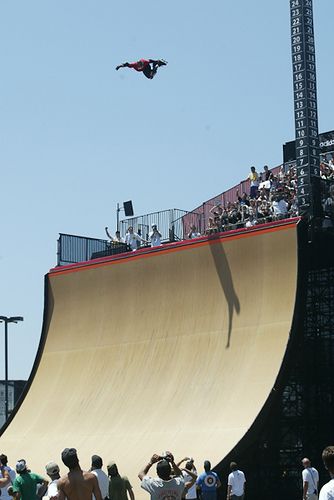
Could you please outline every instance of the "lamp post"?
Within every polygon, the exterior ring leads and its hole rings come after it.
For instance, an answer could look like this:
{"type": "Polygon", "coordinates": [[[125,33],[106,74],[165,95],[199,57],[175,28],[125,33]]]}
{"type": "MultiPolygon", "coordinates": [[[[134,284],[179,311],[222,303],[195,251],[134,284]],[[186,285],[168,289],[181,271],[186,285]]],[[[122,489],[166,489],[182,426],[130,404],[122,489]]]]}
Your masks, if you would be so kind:
{"type": "Polygon", "coordinates": [[[8,323],[16,323],[25,319],[21,316],[14,316],[10,317],[4,316],[0,316],[0,323],[4,321],[5,327],[5,418],[7,422],[8,416],[8,323]]]}

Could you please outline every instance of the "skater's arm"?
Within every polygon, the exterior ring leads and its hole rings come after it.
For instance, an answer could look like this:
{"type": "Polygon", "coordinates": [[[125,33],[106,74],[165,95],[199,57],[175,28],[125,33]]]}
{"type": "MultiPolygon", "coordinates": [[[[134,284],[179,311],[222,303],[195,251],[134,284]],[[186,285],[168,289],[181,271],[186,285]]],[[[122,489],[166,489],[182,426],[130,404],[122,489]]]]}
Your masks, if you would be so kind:
{"type": "Polygon", "coordinates": [[[131,67],[129,63],[127,62],[124,63],[120,65],[116,66],[116,70],[119,70],[120,68],[127,67],[131,67]]]}

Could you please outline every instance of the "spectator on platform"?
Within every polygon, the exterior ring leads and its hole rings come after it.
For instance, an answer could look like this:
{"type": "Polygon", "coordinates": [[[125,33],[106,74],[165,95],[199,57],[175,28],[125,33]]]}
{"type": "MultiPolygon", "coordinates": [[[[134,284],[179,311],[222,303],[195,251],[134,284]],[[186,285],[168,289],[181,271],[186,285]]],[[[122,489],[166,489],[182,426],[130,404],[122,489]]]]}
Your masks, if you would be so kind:
{"type": "Polygon", "coordinates": [[[257,219],[253,213],[252,208],[249,212],[248,216],[245,220],[245,227],[248,228],[255,226],[257,223],[257,219]]]}
{"type": "Polygon", "coordinates": [[[128,500],[128,496],[130,500],[135,500],[134,492],[130,483],[126,476],[120,476],[116,463],[112,461],[108,463],[107,468],[109,478],[108,495],[108,500],[128,500]]]}
{"type": "Polygon", "coordinates": [[[244,498],[245,490],[245,485],[246,481],[244,473],[240,470],[235,462],[231,462],[230,467],[231,472],[228,477],[227,500],[235,500],[244,498]]]}
{"type": "Polygon", "coordinates": [[[108,230],[108,227],[105,227],[105,230],[108,237],[110,241],[110,243],[115,244],[120,243],[124,243],[124,241],[120,234],[120,231],[116,230],[114,238],[113,235],[112,237],[108,230]]]}
{"type": "Polygon", "coordinates": [[[237,199],[240,205],[245,205],[249,206],[250,204],[249,198],[247,194],[244,192],[240,197],[239,193],[238,188],[236,192],[237,199]]]}
{"type": "Polygon", "coordinates": [[[145,243],[149,243],[141,237],[138,233],[135,233],[132,226],[129,226],[127,232],[125,236],[125,243],[130,247],[132,251],[136,251],[141,242],[145,243]]]}
{"type": "MultiPolygon", "coordinates": [[[[91,458],[91,467],[90,471],[97,477],[98,483],[101,493],[103,499],[107,498],[108,497],[108,493],[109,481],[107,474],[102,470],[103,462],[102,458],[101,457],[97,455],[93,455],[91,458]]],[[[93,500],[95,499],[94,494],[93,496],[93,500]]]]}
{"type": "Polygon", "coordinates": [[[259,176],[254,166],[252,166],[251,169],[251,171],[248,177],[248,178],[250,181],[250,198],[256,198],[257,196],[259,184],[259,176]]]}
{"type": "Polygon", "coordinates": [[[194,224],[190,226],[190,232],[188,234],[188,238],[191,239],[197,238],[201,236],[200,232],[198,232],[196,227],[194,224]]]}
{"type": "Polygon", "coordinates": [[[215,221],[212,217],[209,217],[208,221],[208,225],[206,230],[205,233],[207,235],[211,235],[219,232],[218,227],[215,221]]]}
{"type": "Polygon", "coordinates": [[[273,174],[269,169],[267,165],[264,166],[264,171],[261,176],[261,178],[263,182],[267,181],[271,181],[272,177],[273,179],[273,174]]]}
{"type": "Polygon", "coordinates": [[[273,196],[272,207],[273,215],[277,218],[284,218],[288,213],[288,204],[285,199],[282,196],[278,195],[273,196]]]}
{"type": "Polygon", "coordinates": [[[214,223],[217,229],[216,233],[221,231],[221,217],[223,213],[223,209],[220,203],[216,203],[218,204],[216,205],[210,209],[210,213],[213,215],[214,223]]]}
{"type": "Polygon", "coordinates": [[[157,226],[156,224],[152,224],[152,229],[150,233],[149,234],[149,240],[151,243],[151,247],[155,247],[163,245],[162,244],[161,240],[162,236],[160,232],[158,231],[157,226]]]}

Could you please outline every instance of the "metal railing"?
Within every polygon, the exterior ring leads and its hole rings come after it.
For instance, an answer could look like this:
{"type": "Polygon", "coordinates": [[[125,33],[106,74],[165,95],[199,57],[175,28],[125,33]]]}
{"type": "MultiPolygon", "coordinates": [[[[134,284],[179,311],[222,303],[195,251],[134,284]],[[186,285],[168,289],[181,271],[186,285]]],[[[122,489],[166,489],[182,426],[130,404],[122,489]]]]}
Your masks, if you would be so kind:
{"type": "Polygon", "coordinates": [[[162,236],[162,243],[177,241],[184,239],[184,227],[182,217],[188,213],[187,211],[179,209],[170,209],[168,210],[160,211],[136,217],[129,218],[120,221],[120,228],[121,236],[124,238],[127,231],[128,227],[132,226],[135,232],[137,232],[144,239],[148,241],[152,225],[156,225],[162,236]]]}
{"type": "Polygon", "coordinates": [[[60,233],[58,241],[57,262],[57,266],[62,266],[74,263],[84,262],[93,259],[125,252],[130,250],[127,246],[121,243],[111,243],[106,240],[60,233]]]}
{"type": "MultiPolygon", "coordinates": [[[[106,240],[62,233],[60,233],[58,241],[57,262],[57,266],[62,266],[87,261],[101,257],[122,253],[130,250],[128,246],[123,243],[112,243],[106,240]]],[[[179,241],[185,238],[184,231],[183,216],[188,212],[178,209],[170,209],[120,221],[120,227],[121,235],[124,239],[127,230],[129,226],[133,226],[135,232],[138,232],[144,239],[148,241],[152,225],[155,224],[162,235],[162,242],[165,243],[175,241],[179,241]]]]}

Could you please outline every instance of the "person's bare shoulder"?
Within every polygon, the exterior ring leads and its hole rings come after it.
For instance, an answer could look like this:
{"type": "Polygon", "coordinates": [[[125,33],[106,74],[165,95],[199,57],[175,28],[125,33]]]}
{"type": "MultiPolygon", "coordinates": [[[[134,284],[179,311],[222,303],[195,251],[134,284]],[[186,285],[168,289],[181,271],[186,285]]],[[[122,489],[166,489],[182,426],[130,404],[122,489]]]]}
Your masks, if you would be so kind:
{"type": "Polygon", "coordinates": [[[64,499],[66,498],[65,494],[66,486],[68,486],[68,477],[67,475],[60,478],[57,483],[58,495],[59,499],[63,500],[64,499]]]}
{"type": "Polygon", "coordinates": [[[91,472],[87,471],[83,471],[83,475],[86,480],[93,480],[91,481],[97,480],[97,479],[96,475],[91,472]]]}
{"type": "Polygon", "coordinates": [[[66,475],[67,476],[63,476],[58,480],[57,484],[59,490],[60,488],[60,486],[64,486],[68,481],[68,476],[66,475]]]}

